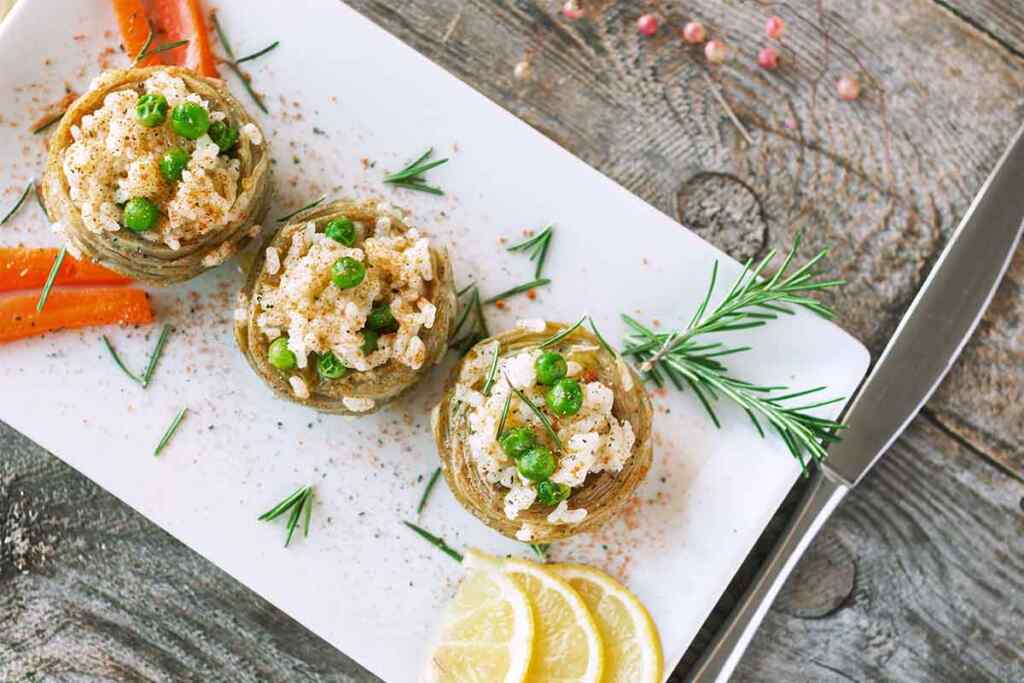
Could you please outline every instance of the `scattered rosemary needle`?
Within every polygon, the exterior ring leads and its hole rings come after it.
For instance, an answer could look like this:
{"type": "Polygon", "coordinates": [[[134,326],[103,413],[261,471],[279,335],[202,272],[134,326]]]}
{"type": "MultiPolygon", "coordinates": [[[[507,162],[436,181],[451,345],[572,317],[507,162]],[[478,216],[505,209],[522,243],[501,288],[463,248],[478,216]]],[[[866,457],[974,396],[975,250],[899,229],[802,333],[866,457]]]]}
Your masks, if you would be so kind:
{"type": "Polygon", "coordinates": [[[617,358],[619,354],[605,339],[598,329],[592,317],[589,317],[589,323],[592,331],[599,342],[608,353],[617,358]]]}
{"type": "Polygon", "coordinates": [[[530,261],[537,261],[534,278],[537,279],[541,277],[549,246],[554,233],[554,225],[549,224],[539,233],[507,248],[508,252],[526,252],[530,253],[530,261]]]}
{"type": "Polygon", "coordinates": [[[143,384],[143,380],[129,371],[122,361],[106,335],[102,335],[102,340],[106,348],[113,359],[116,365],[120,368],[123,373],[136,383],[143,384]]]}
{"type": "Polygon", "coordinates": [[[62,246],[54,260],[53,265],[42,290],[36,307],[37,313],[42,311],[48,299],[57,275],[66,255],[67,248],[62,246]]]}
{"type": "Polygon", "coordinates": [[[530,408],[531,412],[540,420],[548,434],[552,439],[556,445],[559,452],[564,451],[564,448],[560,439],[549,420],[539,408],[524,394],[509,383],[513,393],[530,408]]]}
{"type": "Polygon", "coordinates": [[[187,411],[187,407],[182,407],[174,418],[154,451],[154,456],[158,456],[168,443],[176,432],[187,411]]]}
{"type": "MultiPolygon", "coordinates": [[[[251,78],[242,72],[238,66],[239,60],[237,60],[218,18],[217,12],[211,12],[211,17],[218,39],[229,58],[225,63],[236,75],[241,81],[247,92],[262,112],[268,113],[268,110],[259,94],[254,90],[251,84],[251,78]]],[[[276,47],[277,41],[271,46],[261,51],[248,56],[244,59],[254,59],[276,47]]]]}
{"type": "Polygon", "coordinates": [[[500,354],[498,348],[495,352],[490,365],[488,371],[482,391],[484,396],[489,397],[496,378],[500,354]]]}
{"type": "Polygon", "coordinates": [[[450,547],[443,539],[408,521],[402,521],[406,526],[460,564],[463,560],[463,555],[450,547]]]}
{"type": "Polygon", "coordinates": [[[806,294],[840,286],[843,280],[820,280],[814,266],[828,253],[824,250],[793,272],[787,273],[799,246],[799,237],[772,278],[760,276],[777,252],[773,250],[755,266],[749,261],[722,301],[712,308],[710,304],[718,273],[717,262],[713,268],[707,293],[685,328],[666,333],[656,333],[629,316],[622,316],[630,330],[623,353],[637,359],[642,374],[661,386],[666,376],[677,388],[690,387],[716,426],[721,426],[712,405],[721,395],[731,399],[745,411],[760,435],[766,435],[759,416],[779,435],[806,472],[808,454],[813,461],[822,461],[826,453],[824,445],[837,440],[841,423],[812,415],[807,411],[839,402],[841,398],[818,401],[791,407],[786,402],[822,391],[824,387],[792,392],[785,387],[755,384],[731,376],[721,360],[725,356],[747,351],[750,347],[730,347],[721,342],[706,342],[698,338],[702,335],[748,329],[761,326],[783,314],[792,314],[791,306],[799,306],[827,318],[834,317],[831,309],[806,294]]]}
{"type": "Polygon", "coordinates": [[[147,36],[141,48],[132,61],[132,65],[135,66],[144,58],[153,40],[154,36],[151,26],[147,26],[147,36]]]}
{"type": "Polygon", "coordinates": [[[486,305],[493,304],[497,302],[528,291],[534,289],[550,284],[551,280],[547,278],[542,278],[514,287],[481,302],[486,305]]]}
{"type": "Polygon", "coordinates": [[[24,189],[16,202],[0,221],[0,226],[6,223],[14,216],[24,203],[29,193],[33,191],[35,186],[35,182],[33,178],[28,183],[24,189]]]}
{"type": "Polygon", "coordinates": [[[238,59],[233,62],[237,65],[260,57],[268,53],[278,47],[281,41],[275,41],[267,47],[238,59]]]}
{"type": "Polygon", "coordinates": [[[448,162],[449,158],[427,161],[433,153],[433,147],[429,149],[414,161],[399,171],[385,177],[384,182],[406,188],[437,195],[443,195],[444,191],[434,186],[428,185],[423,175],[425,172],[448,162]]]}
{"type": "Polygon", "coordinates": [[[490,336],[489,330],[483,312],[478,289],[474,283],[457,292],[457,298],[462,298],[468,291],[469,297],[457,319],[455,326],[451,335],[452,341],[449,346],[457,350],[464,355],[478,342],[490,336]],[[471,316],[473,320],[473,325],[466,334],[461,337],[457,336],[471,316]]]}
{"type": "Polygon", "coordinates": [[[276,219],[278,223],[282,223],[286,222],[297,215],[307,210],[317,206],[326,200],[327,196],[326,194],[312,202],[286,215],[276,219]]]}
{"type": "Polygon", "coordinates": [[[512,394],[511,392],[507,394],[505,402],[504,402],[500,417],[495,433],[495,441],[500,442],[501,437],[504,432],[504,428],[510,411],[511,405],[512,394]]]}
{"type": "Polygon", "coordinates": [[[436,468],[430,478],[418,504],[416,511],[418,515],[422,513],[425,507],[431,493],[441,473],[441,468],[436,468]]]}
{"type": "Polygon", "coordinates": [[[49,213],[44,204],[43,201],[38,184],[34,184],[34,189],[33,194],[35,198],[37,204],[44,216],[48,221],[50,220],[49,213]]]}
{"type": "Polygon", "coordinates": [[[585,322],[589,316],[585,314],[574,324],[544,341],[539,344],[538,348],[541,349],[556,345],[569,336],[585,322]]]}
{"type": "Polygon", "coordinates": [[[172,329],[169,324],[165,324],[158,339],[142,377],[141,383],[144,388],[147,387],[151,380],[157,365],[172,329]]]}
{"type": "Polygon", "coordinates": [[[547,560],[547,552],[551,544],[530,544],[530,547],[539,558],[542,562],[547,560]]]}
{"type": "Polygon", "coordinates": [[[314,489],[311,484],[298,489],[269,510],[258,517],[258,521],[272,521],[286,512],[290,512],[286,527],[287,533],[284,547],[288,547],[300,518],[304,512],[303,529],[303,536],[308,538],[314,489]]]}
{"type": "Polygon", "coordinates": [[[152,42],[153,35],[151,30],[150,30],[145,44],[136,57],[133,62],[133,66],[137,66],[141,61],[151,56],[161,53],[187,45],[190,41],[185,39],[162,44],[152,50],[148,50],[152,42]]]}

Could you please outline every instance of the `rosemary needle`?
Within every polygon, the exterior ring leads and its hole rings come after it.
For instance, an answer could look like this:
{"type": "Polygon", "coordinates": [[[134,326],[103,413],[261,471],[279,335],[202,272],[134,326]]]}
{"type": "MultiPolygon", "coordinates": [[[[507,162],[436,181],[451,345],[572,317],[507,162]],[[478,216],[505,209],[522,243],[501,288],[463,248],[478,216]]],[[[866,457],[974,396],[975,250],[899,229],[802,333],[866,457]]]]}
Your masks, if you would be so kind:
{"type": "Polygon", "coordinates": [[[322,195],[320,198],[288,214],[277,219],[277,223],[284,223],[297,215],[307,210],[317,206],[326,200],[327,195],[322,195]]]}
{"type": "Polygon", "coordinates": [[[170,334],[172,329],[169,324],[164,324],[156,345],[150,356],[149,361],[142,377],[141,383],[143,387],[147,387],[151,380],[158,362],[163,352],[164,347],[170,334]]]}
{"type": "Polygon", "coordinates": [[[500,354],[496,349],[482,390],[483,395],[489,397],[496,378],[500,354]]]}
{"type": "Polygon", "coordinates": [[[450,557],[460,563],[463,561],[463,556],[455,550],[450,547],[443,539],[408,521],[402,521],[406,526],[450,557]]]}
{"type": "Polygon", "coordinates": [[[67,247],[62,247],[55,258],[53,265],[42,290],[36,308],[37,312],[42,312],[48,298],[59,270],[66,255],[67,247]]]}
{"type": "Polygon", "coordinates": [[[588,315],[583,315],[576,323],[546,340],[541,343],[537,348],[542,349],[558,344],[564,339],[570,336],[574,332],[588,319],[588,315]]]}
{"type": "Polygon", "coordinates": [[[287,497],[272,508],[258,517],[258,521],[272,521],[286,512],[290,512],[286,526],[287,534],[284,546],[288,547],[301,518],[302,519],[303,531],[303,536],[308,538],[314,494],[313,486],[308,485],[301,487],[287,497]]]}
{"type": "Polygon", "coordinates": [[[310,488],[309,486],[303,486],[298,489],[272,508],[258,517],[258,521],[271,521],[287,510],[298,500],[303,497],[310,488]]]}
{"type": "Polygon", "coordinates": [[[35,183],[34,179],[29,181],[16,202],[13,206],[4,216],[0,221],[0,225],[7,223],[23,205],[29,193],[34,190],[35,183]]]}
{"type": "Polygon", "coordinates": [[[182,407],[176,415],[154,451],[154,456],[158,456],[160,453],[166,446],[177,430],[181,422],[187,411],[187,407],[182,407]]]}
{"type": "Polygon", "coordinates": [[[62,119],[67,110],[65,109],[54,114],[51,118],[49,118],[43,121],[34,127],[30,129],[30,133],[37,134],[47,129],[62,119]]]}
{"type": "Polygon", "coordinates": [[[151,25],[148,28],[147,36],[141,48],[132,61],[133,66],[137,65],[144,57],[147,51],[152,43],[154,36],[151,25]]]}
{"type": "Polygon", "coordinates": [[[541,278],[512,288],[481,302],[484,304],[492,304],[498,301],[506,299],[518,294],[520,294],[536,288],[550,284],[551,280],[547,278],[541,278]]]}
{"type": "Polygon", "coordinates": [[[513,393],[530,408],[531,412],[541,421],[545,429],[556,445],[559,451],[564,451],[564,448],[558,435],[554,430],[552,425],[548,419],[538,407],[526,396],[518,389],[513,386],[509,383],[513,393]]]}
{"type": "Polygon", "coordinates": [[[280,41],[275,41],[267,47],[263,49],[238,59],[233,62],[237,65],[257,58],[266,54],[279,46],[280,41]]]}
{"type": "Polygon", "coordinates": [[[144,381],[128,370],[122,361],[106,335],[102,335],[102,340],[106,348],[117,366],[121,369],[124,374],[134,381],[145,386],[144,381]]]}
{"type": "Polygon", "coordinates": [[[531,548],[538,557],[543,561],[547,561],[547,551],[551,544],[530,544],[531,548]]]}
{"type": "Polygon", "coordinates": [[[416,510],[417,514],[421,514],[425,507],[429,497],[441,473],[441,468],[436,468],[429,480],[420,500],[416,510]]]}
{"type": "Polygon", "coordinates": [[[384,182],[415,190],[443,196],[443,191],[436,187],[427,184],[426,180],[423,176],[424,173],[447,162],[449,158],[427,161],[433,152],[433,148],[429,148],[426,152],[398,172],[385,176],[384,182]]]}

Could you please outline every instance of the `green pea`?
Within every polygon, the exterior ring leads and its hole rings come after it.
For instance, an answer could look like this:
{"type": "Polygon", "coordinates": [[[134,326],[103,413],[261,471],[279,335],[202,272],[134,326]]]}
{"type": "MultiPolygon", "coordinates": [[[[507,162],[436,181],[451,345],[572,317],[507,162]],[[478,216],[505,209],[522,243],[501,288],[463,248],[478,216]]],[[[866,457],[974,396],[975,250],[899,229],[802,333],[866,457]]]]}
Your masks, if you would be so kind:
{"type": "Polygon", "coordinates": [[[239,129],[223,121],[216,121],[209,125],[208,134],[214,143],[217,144],[221,152],[228,152],[237,142],[239,138],[239,129]]]}
{"type": "Polygon", "coordinates": [[[569,416],[574,415],[580,410],[583,400],[583,392],[578,382],[570,378],[563,378],[555,383],[545,394],[545,400],[548,407],[555,413],[561,416],[569,416]]]}
{"type": "Polygon", "coordinates": [[[537,486],[537,497],[540,502],[546,505],[555,506],[561,502],[568,499],[572,490],[568,485],[560,483],[555,483],[548,480],[540,482],[537,486]]]}
{"type": "Polygon", "coordinates": [[[289,349],[287,344],[288,340],[287,337],[279,337],[270,344],[268,351],[268,360],[273,367],[282,370],[286,370],[295,368],[297,363],[295,354],[289,349]]]}
{"type": "Polygon", "coordinates": [[[319,357],[317,365],[318,372],[321,378],[328,380],[338,379],[344,376],[348,373],[349,369],[344,363],[337,358],[333,352],[329,351],[319,357]]]}
{"type": "Polygon", "coordinates": [[[535,362],[535,370],[538,383],[545,385],[552,385],[556,382],[565,377],[567,373],[567,362],[561,354],[554,352],[546,352],[538,356],[535,362]]]}
{"type": "Polygon", "coordinates": [[[516,459],[521,456],[536,445],[536,438],[534,433],[529,427],[517,427],[505,432],[500,438],[499,443],[503,451],[511,458],[516,459]]]}
{"type": "Polygon", "coordinates": [[[346,218],[338,218],[328,222],[325,229],[325,235],[330,238],[346,246],[352,247],[356,243],[357,235],[355,224],[350,220],[346,218]]]}
{"type": "Polygon", "coordinates": [[[143,197],[137,197],[130,200],[125,204],[123,212],[123,222],[126,227],[134,232],[144,232],[153,228],[156,224],[159,217],[159,211],[155,204],[147,198],[143,197]]]}
{"type": "Polygon", "coordinates": [[[136,118],[141,125],[148,128],[152,128],[163,124],[166,119],[168,108],[168,103],[166,99],[162,94],[156,93],[152,94],[145,94],[138,98],[135,110],[136,118]]]}
{"type": "Polygon", "coordinates": [[[527,480],[538,482],[548,479],[554,472],[556,468],[556,459],[552,452],[544,446],[535,446],[522,455],[517,461],[517,468],[520,474],[527,480]]]}
{"type": "Polygon", "coordinates": [[[397,330],[399,326],[388,304],[379,304],[373,307],[366,321],[366,327],[374,330],[380,333],[387,334],[397,330]]]}
{"type": "Polygon", "coordinates": [[[366,328],[362,330],[363,338],[362,352],[365,355],[369,354],[377,350],[378,344],[379,334],[374,330],[366,328]]]}
{"type": "Polygon", "coordinates": [[[171,127],[178,134],[187,139],[196,140],[209,130],[209,116],[207,111],[197,103],[186,101],[175,106],[171,114],[171,127]]]}
{"type": "Polygon", "coordinates": [[[184,150],[180,148],[173,148],[164,154],[161,158],[159,164],[161,173],[166,180],[173,182],[180,180],[183,171],[187,166],[189,159],[189,154],[184,150]]]}
{"type": "Polygon", "coordinates": [[[332,267],[332,280],[335,285],[341,289],[349,289],[357,286],[365,279],[366,269],[363,263],[351,257],[345,256],[336,260],[332,267]]]}

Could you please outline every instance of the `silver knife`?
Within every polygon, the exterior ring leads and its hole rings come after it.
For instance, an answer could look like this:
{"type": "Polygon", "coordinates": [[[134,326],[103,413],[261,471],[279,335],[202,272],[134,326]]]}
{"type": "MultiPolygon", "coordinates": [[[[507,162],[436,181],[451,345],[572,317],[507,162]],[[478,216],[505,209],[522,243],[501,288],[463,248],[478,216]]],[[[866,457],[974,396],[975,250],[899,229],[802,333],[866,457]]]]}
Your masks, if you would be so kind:
{"type": "Polygon", "coordinates": [[[729,679],[768,609],[806,548],[845,495],[861,481],[931,396],[971,336],[1002,279],[1021,238],[1024,215],[1024,127],[1016,135],[969,208],[905,314],[875,366],[845,414],[842,440],[831,446],[825,464],[814,472],[809,488],[788,527],[724,627],[687,679],[692,683],[724,682],[729,679]]]}

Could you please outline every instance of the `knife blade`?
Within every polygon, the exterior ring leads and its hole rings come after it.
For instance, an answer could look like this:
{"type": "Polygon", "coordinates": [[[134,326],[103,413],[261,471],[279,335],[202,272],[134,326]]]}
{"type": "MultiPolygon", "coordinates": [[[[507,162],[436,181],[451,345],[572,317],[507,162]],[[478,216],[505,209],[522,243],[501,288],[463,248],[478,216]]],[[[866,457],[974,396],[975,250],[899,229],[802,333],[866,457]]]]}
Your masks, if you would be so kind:
{"type": "Polygon", "coordinates": [[[830,446],[825,464],[813,474],[808,490],[782,536],[727,622],[687,679],[692,683],[728,680],[777,593],[820,528],[850,490],[859,483],[929,399],[973,333],[996,290],[1022,237],[1024,214],[1024,126],[1017,133],[973,201],[930,272],[865,382],[845,413],[842,440],[830,446]]]}

